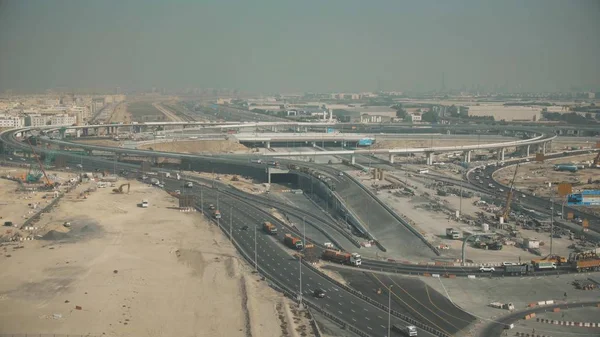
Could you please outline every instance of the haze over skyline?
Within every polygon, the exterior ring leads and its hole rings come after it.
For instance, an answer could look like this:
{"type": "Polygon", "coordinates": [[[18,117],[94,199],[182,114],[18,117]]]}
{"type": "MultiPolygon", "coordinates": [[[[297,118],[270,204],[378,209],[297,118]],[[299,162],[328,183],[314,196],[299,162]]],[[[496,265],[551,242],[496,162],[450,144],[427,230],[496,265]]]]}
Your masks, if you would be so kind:
{"type": "Polygon", "coordinates": [[[231,88],[256,92],[410,90],[421,91],[441,89],[443,72],[446,89],[474,86],[520,88],[524,91],[544,91],[567,90],[574,86],[587,90],[600,90],[599,40],[600,32],[600,2],[547,0],[459,1],[366,1],[352,0],[318,1],[133,1],[37,1],[22,0],[0,2],[0,90],[39,91],[55,87],[98,89],[163,87],[168,88],[202,87],[231,88]]]}

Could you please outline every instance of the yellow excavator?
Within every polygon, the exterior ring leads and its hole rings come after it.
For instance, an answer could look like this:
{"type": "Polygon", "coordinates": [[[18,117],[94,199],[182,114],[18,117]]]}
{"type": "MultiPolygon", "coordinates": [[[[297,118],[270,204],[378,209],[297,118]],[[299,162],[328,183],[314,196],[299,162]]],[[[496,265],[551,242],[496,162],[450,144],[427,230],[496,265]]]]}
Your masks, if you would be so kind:
{"type": "Polygon", "coordinates": [[[123,187],[127,186],[127,192],[125,193],[129,194],[130,190],[130,183],[125,183],[127,184],[123,184],[117,188],[113,189],[113,193],[120,194],[124,194],[123,187]]]}

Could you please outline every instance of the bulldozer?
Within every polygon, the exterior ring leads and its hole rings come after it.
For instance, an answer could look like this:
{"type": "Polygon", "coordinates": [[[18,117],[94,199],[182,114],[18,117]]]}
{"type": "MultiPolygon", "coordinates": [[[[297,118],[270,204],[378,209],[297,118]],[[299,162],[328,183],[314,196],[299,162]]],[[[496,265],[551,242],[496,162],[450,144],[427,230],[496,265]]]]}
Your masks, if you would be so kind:
{"type": "Polygon", "coordinates": [[[113,193],[120,194],[124,194],[123,187],[127,186],[127,192],[125,193],[129,194],[130,190],[130,183],[126,183],[119,186],[119,188],[117,188],[113,189],[113,193]]]}

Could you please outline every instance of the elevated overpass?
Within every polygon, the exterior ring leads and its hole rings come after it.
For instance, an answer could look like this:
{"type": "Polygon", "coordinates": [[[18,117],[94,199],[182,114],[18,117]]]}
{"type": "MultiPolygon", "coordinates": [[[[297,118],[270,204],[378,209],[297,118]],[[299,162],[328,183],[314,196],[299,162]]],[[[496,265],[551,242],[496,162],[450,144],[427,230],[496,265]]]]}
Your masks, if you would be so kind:
{"type": "MultiPolygon", "coordinates": [[[[557,137],[541,134],[533,138],[508,142],[486,144],[436,147],[377,149],[301,152],[268,152],[260,155],[267,157],[294,157],[317,156],[346,155],[350,157],[351,162],[355,164],[355,156],[362,154],[383,154],[389,156],[389,161],[393,164],[395,155],[401,155],[422,153],[427,156],[427,164],[432,166],[435,153],[454,152],[463,152],[465,162],[470,162],[471,152],[475,150],[485,150],[498,149],[498,161],[504,161],[505,149],[511,147],[524,147],[527,157],[530,153],[531,146],[541,146],[541,152],[545,154],[547,144],[557,137]]],[[[191,159],[199,156],[176,153],[126,148],[119,148],[79,143],[45,137],[39,139],[43,143],[58,145],[60,147],[74,147],[89,151],[99,151],[138,156],[173,158],[181,159],[187,157],[191,159]]],[[[247,140],[269,142],[275,139],[282,141],[307,141],[307,139],[313,139],[344,142],[351,141],[358,141],[364,135],[358,134],[335,133],[331,134],[324,133],[300,134],[278,133],[266,137],[259,134],[239,137],[247,140]]],[[[57,127],[45,127],[43,128],[27,128],[11,131],[11,134],[18,135],[35,130],[53,131],[57,127]]],[[[77,126],[67,127],[63,129],[100,128],[106,127],[117,128],[125,125],[106,126],[102,125],[89,125],[87,126],[77,126]]],[[[280,125],[280,122],[269,122],[267,123],[245,123],[236,125],[280,125]]],[[[193,124],[199,124],[195,122],[189,123],[174,122],[170,123],[161,123],[152,124],[150,125],[193,124]]],[[[224,154],[219,157],[248,157],[248,155],[224,154]]],[[[535,133],[530,130],[520,130],[524,132],[535,133]]],[[[214,127],[229,127],[223,125],[213,126],[214,127]]],[[[302,123],[304,124],[315,125],[315,123],[302,123]]]]}

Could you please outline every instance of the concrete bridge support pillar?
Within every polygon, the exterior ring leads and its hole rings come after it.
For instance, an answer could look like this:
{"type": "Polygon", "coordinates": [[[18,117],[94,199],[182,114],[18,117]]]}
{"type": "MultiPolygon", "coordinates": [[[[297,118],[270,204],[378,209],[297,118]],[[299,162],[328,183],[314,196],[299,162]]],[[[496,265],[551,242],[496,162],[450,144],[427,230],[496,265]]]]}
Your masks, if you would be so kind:
{"type": "Polygon", "coordinates": [[[342,140],[341,144],[343,149],[344,148],[348,145],[347,144],[345,140],[342,140]]]}
{"type": "Polygon", "coordinates": [[[85,150],[88,156],[92,156],[93,155],[93,151],[91,150],[85,150]]]}
{"type": "Polygon", "coordinates": [[[451,135],[451,130],[447,130],[446,134],[449,135],[451,135]]]}
{"type": "Polygon", "coordinates": [[[272,126],[271,129],[272,132],[277,132],[277,127],[276,126],[272,126]]]}
{"type": "Polygon", "coordinates": [[[316,142],[312,141],[314,142],[311,142],[312,147],[316,147],[316,142]]]}
{"type": "Polygon", "coordinates": [[[501,148],[498,152],[498,160],[503,161],[505,160],[505,148],[501,148]]]}
{"type": "Polygon", "coordinates": [[[271,147],[271,145],[270,141],[266,141],[265,143],[265,147],[268,149],[272,148],[271,147]]]}
{"type": "Polygon", "coordinates": [[[469,163],[470,163],[471,159],[471,152],[473,151],[469,150],[468,151],[464,151],[464,162],[469,163]]]}
{"type": "Polygon", "coordinates": [[[394,154],[390,154],[389,156],[389,160],[391,164],[394,164],[394,156],[395,158],[394,154]]]}
{"type": "Polygon", "coordinates": [[[544,154],[546,154],[547,143],[543,143],[542,146],[542,154],[546,155],[544,154]]]}
{"type": "Polygon", "coordinates": [[[530,145],[527,145],[526,148],[526,156],[529,157],[530,155],[530,145]]]}
{"type": "Polygon", "coordinates": [[[354,165],[356,164],[356,159],[354,155],[351,155],[351,164],[354,165]]]}
{"type": "Polygon", "coordinates": [[[434,152],[426,152],[426,156],[427,160],[426,159],[426,164],[430,166],[433,165],[434,158],[433,153],[434,152]]]}
{"type": "Polygon", "coordinates": [[[81,136],[81,129],[76,129],[76,138],[80,138],[81,136]]]}

